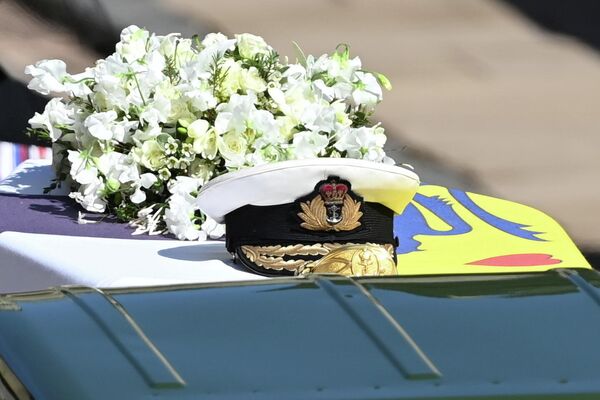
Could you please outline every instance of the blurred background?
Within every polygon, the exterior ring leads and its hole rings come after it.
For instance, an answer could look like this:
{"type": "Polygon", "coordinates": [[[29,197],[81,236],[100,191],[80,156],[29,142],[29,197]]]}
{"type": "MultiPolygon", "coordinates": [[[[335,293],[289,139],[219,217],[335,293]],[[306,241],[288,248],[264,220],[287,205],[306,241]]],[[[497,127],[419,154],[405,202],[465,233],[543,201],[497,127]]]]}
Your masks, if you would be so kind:
{"type": "Polygon", "coordinates": [[[386,94],[374,120],[382,121],[389,137],[388,152],[399,163],[411,163],[424,181],[509,199],[539,208],[560,221],[591,262],[600,266],[600,19],[600,1],[594,0],[311,0],[293,1],[271,0],[251,1],[247,0],[0,0],[0,178],[25,158],[50,157],[47,149],[40,147],[23,133],[30,115],[42,109],[47,100],[27,91],[24,67],[46,57],[63,59],[74,74],[113,52],[121,28],[133,23],[161,34],[179,32],[186,36],[218,31],[228,34],[248,32],[263,36],[281,55],[293,58],[292,40],[298,42],[306,53],[318,55],[332,51],[339,42],[351,45],[351,54],[360,56],[366,69],[382,72],[390,78],[395,88],[386,94]]]}

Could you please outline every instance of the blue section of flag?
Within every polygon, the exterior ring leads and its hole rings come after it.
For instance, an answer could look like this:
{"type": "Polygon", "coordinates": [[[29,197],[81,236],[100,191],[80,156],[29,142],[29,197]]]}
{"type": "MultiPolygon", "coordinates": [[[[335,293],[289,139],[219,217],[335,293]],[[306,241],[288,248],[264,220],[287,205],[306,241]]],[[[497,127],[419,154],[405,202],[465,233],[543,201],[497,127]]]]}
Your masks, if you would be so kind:
{"type": "Polygon", "coordinates": [[[463,191],[452,189],[448,191],[459,203],[483,221],[497,229],[498,229],[512,235],[525,239],[539,241],[546,241],[534,235],[542,234],[542,232],[530,231],[526,229],[530,226],[506,220],[492,214],[486,211],[480,207],[463,191]]]}
{"type": "Polygon", "coordinates": [[[421,242],[415,239],[415,235],[440,236],[447,236],[465,234],[473,230],[472,226],[457,214],[450,201],[454,200],[465,208],[475,216],[492,227],[511,235],[524,239],[536,241],[546,241],[536,236],[542,232],[531,231],[526,229],[529,225],[513,222],[499,217],[484,210],[473,201],[466,192],[454,189],[449,189],[450,196],[446,200],[436,195],[432,196],[427,196],[417,193],[410,204],[406,207],[403,213],[394,218],[394,233],[400,243],[396,250],[398,254],[404,254],[419,250],[421,242]],[[428,223],[426,218],[415,203],[428,210],[451,228],[444,230],[433,229],[428,223]]]}

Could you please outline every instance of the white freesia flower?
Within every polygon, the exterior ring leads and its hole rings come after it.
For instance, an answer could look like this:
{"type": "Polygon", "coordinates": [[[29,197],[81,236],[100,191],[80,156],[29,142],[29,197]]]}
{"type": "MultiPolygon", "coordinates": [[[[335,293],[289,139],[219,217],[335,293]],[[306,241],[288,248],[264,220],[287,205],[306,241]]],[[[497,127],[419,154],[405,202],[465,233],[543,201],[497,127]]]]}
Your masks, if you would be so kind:
{"type": "Polygon", "coordinates": [[[190,138],[193,138],[193,149],[195,153],[200,154],[206,159],[210,160],[214,159],[217,153],[217,136],[215,131],[206,120],[198,119],[190,124],[187,129],[188,134],[190,138]]]}

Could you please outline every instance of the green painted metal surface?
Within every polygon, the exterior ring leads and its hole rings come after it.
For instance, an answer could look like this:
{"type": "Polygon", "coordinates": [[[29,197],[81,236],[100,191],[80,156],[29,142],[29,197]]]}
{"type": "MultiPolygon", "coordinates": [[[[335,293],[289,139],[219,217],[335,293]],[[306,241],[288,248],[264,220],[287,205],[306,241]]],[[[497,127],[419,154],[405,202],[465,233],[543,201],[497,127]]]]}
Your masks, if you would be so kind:
{"type": "Polygon", "coordinates": [[[558,270],[544,273],[350,279],[330,276],[240,283],[139,289],[98,290],[83,288],[66,288],[26,294],[0,296],[0,356],[36,399],[234,399],[282,399],[286,398],[367,399],[600,399],[600,290],[600,276],[592,270],[558,270]]]}

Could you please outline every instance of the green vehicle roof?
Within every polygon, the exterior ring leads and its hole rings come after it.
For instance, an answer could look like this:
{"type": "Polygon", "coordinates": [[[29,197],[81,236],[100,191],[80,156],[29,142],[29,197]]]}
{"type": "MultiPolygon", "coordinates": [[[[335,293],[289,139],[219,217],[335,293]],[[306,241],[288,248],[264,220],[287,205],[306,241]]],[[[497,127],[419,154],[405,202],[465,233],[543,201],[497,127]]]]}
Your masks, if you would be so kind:
{"type": "Polygon", "coordinates": [[[0,355],[4,361],[4,382],[16,393],[20,387],[10,377],[13,373],[34,399],[308,399],[568,399],[600,398],[600,350],[597,345],[600,331],[600,275],[592,270],[553,270],[543,273],[350,279],[336,276],[315,276],[303,279],[280,279],[242,283],[103,290],[78,287],[63,287],[41,292],[0,296],[0,355]]]}

